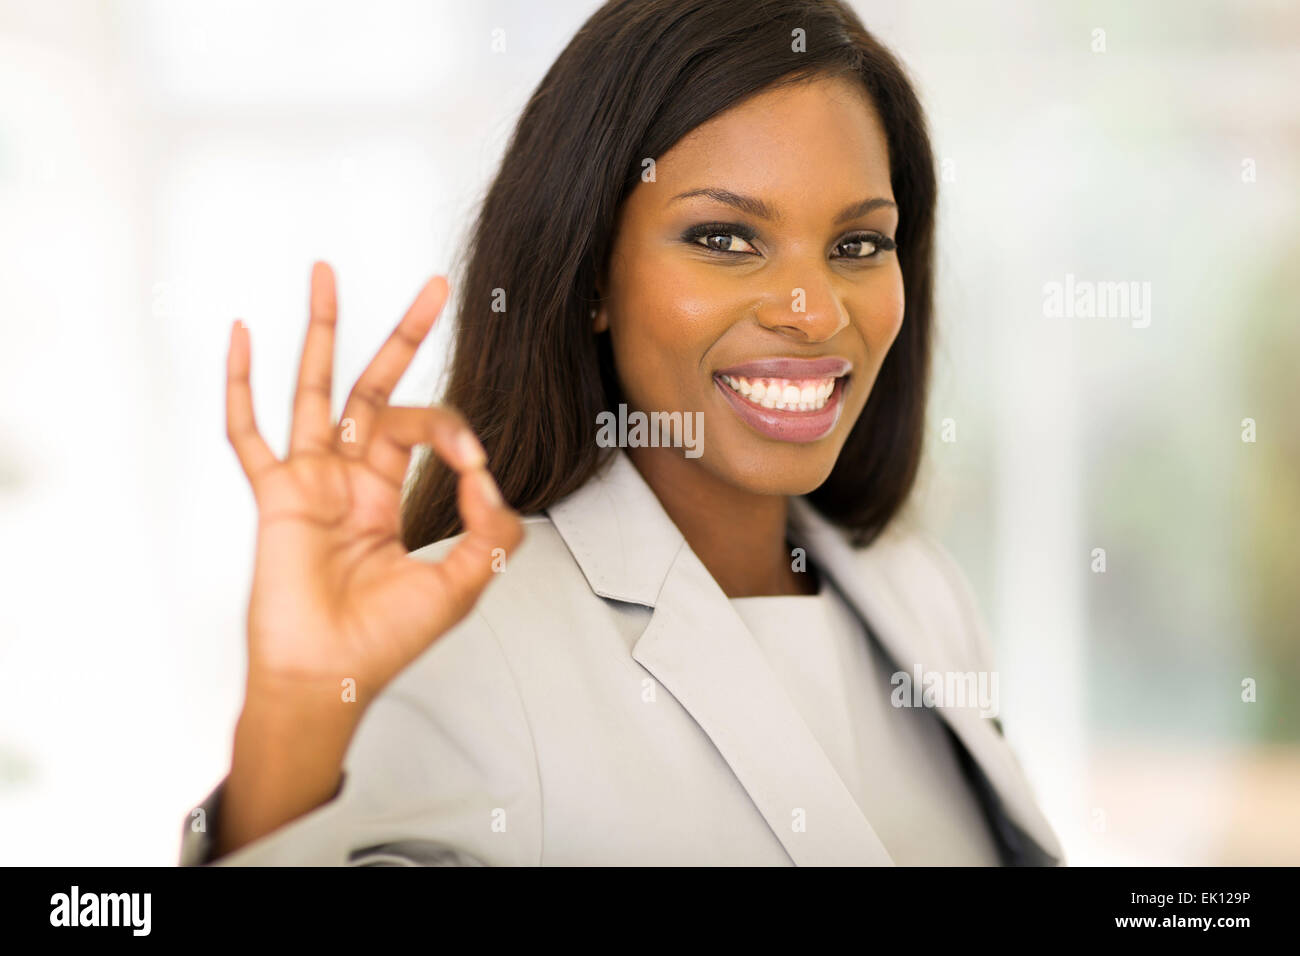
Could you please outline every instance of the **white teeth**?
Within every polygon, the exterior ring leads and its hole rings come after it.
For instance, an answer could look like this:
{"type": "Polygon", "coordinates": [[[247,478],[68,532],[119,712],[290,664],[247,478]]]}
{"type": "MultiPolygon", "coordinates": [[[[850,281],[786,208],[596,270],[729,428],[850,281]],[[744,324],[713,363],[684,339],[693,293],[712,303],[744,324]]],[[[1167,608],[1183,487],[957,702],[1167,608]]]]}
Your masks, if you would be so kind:
{"type": "Polygon", "coordinates": [[[720,379],[729,387],[750,401],[763,407],[795,411],[815,411],[825,406],[835,388],[835,378],[815,380],[795,380],[764,378],[751,379],[723,374],[720,379]]]}

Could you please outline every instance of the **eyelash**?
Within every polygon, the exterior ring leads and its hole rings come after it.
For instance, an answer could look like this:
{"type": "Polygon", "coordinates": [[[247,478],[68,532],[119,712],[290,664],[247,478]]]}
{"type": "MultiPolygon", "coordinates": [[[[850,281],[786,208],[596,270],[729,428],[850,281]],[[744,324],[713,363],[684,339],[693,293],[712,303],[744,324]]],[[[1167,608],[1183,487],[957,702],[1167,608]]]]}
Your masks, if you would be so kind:
{"type": "MultiPolygon", "coordinates": [[[[721,235],[736,236],[747,242],[752,242],[757,236],[757,232],[749,227],[738,223],[711,222],[695,225],[686,230],[682,237],[683,242],[697,246],[708,252],[727,257],[753,255],[753,253],[715,249],[697,241],[707,236],[721,235]]],[[[882,253],[894,250],[896,246],[896,241],[879,233],[869,231],[859,231],[841,239],[837,246],[848,242],[867,241],[877,247],[870,255],[839,257],[853,261],[867,261],[879,258],[882,253]]]]}

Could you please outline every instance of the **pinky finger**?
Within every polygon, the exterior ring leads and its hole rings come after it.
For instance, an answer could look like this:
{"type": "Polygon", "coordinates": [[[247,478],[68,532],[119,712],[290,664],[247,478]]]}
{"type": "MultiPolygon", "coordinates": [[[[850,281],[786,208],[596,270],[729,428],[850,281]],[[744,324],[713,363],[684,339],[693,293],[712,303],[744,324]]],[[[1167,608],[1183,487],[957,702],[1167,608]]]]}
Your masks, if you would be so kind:
{"type": "Polygon", "coordinates": [[[250,482],[264,470],[278,461],[258,430],[254,414],[250,382],[251,350],[248,329],[237,319],[232,325],[227,362],[227,381],[226,402],[227,436],[250,482]]]}

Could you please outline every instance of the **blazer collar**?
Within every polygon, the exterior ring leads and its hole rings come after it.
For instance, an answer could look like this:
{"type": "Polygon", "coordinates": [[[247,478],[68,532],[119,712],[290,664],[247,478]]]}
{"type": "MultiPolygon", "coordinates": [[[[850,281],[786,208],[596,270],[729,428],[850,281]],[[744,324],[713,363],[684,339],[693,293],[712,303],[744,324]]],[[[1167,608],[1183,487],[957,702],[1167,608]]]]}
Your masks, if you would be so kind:
{"type": "MultiPolygon", "coordinates": [[[[677,699],[712,740],[796,865],[890,865],[893,861],[786,692],[751,633],[624,452],[618,448],[595,478],[546,510],[596,595],[653,608],[651,620],[631,654],[677,699]]],[[[802,498],[791,499],[789,532],[860,616],[900,670],[963,671],[971,669],[949,649],[929,639],[889,581],[888,532],[866,549],[854,549],[837,529],[802,498]]],[[[940,707],[936,710],[966,747],[1004,813],[998,829],[1015,862],[1058,862],[1063,855],[1050,827],[1040,813],[1011,750],[990,722],[971,708],[940,707]]]]}

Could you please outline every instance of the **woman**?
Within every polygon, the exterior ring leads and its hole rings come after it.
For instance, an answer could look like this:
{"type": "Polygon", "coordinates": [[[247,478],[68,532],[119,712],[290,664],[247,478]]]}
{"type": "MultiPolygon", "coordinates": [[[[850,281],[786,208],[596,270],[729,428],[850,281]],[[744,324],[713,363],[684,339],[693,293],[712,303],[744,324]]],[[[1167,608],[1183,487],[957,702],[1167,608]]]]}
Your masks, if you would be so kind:
{"type": "Polygon", "coordinates": [[[316,264],[288,458],[276,460],[253,423],[247,332],[235,323],[228,358],[228,433],[259,503],[257,557],[248,616],[249,673],[228,776],[190,817],[181,861],[228,864],[979,864],[1060,862],[1062,853],[991,713],[907,684],[913,675],[997,676],[963,577],[938,546],[899,519],[921,456],[930,333],[935,174],[922,111],[901,68],[842,3],[810,0],[613,0],[594,14],[557,60],[526,107],[478,219],[464,274],[450,384],[439,408],[390,408],[387,398],[446,300],[447,282],[435,276],[351,390],[337,427],[329,414],[335,304],[332,272],[316,264]],[[415,444],[432,447],[403,503],[402,482],[415,444]]]}

